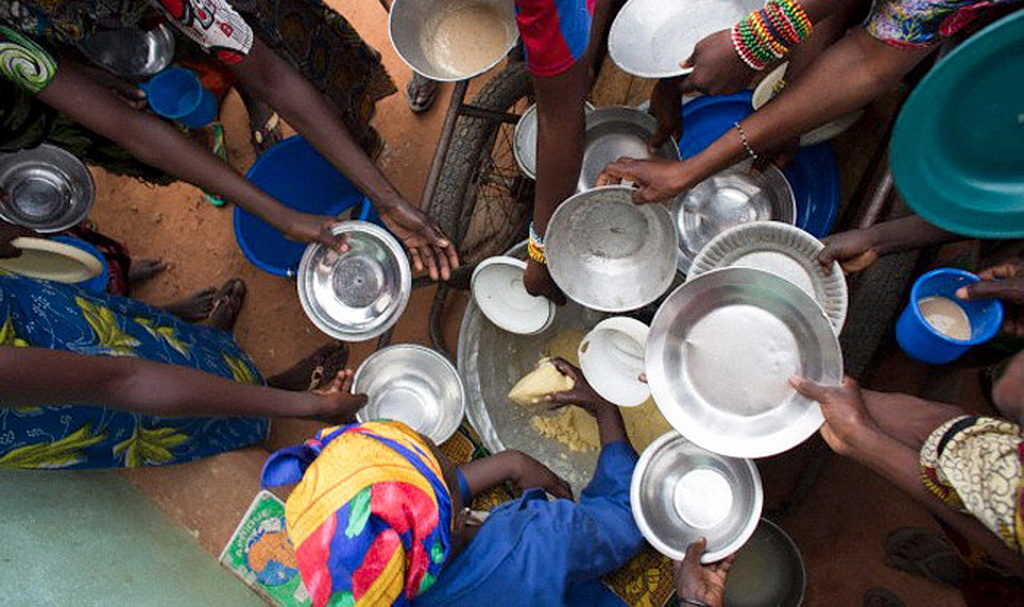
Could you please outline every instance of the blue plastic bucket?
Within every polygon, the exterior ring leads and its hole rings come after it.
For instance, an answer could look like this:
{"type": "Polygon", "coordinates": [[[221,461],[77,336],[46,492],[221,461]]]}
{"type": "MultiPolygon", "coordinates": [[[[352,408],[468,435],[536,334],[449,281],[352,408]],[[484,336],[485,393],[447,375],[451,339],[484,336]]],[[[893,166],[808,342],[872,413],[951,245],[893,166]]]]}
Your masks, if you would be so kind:
{"type": "Polygon", "coordinates": [[[83,240],[69,236],[60,235],[56,236],[52,236],[51,240],[72,246],[84,251],[97,258],[101,262],[102,270],[100,274],[90,279],[74,284],[81,288],[96,293],[106,293],[108,288],[109,276],[109,266],[103,254],[95,247],[91,244],[83,240]]]}
{"type": "MultiPolygon", "coordinates": [[[[254,184],[289,208],[316,215],[337,216],[351,209],[353,218],[380,224],[379,216],[370,201],[342,174],[338,171],[301,136],[293,136],[276,144],[259,157],[246,175],[254,184]]],[[[287,239],[283,234],[259,218],[236,206],[234,213],[234,228],[236,240],[247,259],[257,267],[271,274],[282,276],[294,276],[307,245],[287,239]]]]}
{"type": "Polygon", "coordinates": [[[147,103],[157,114],[177,121],[191,128],[202,128],[216,119],[218,110],[216,100],[213,94],[202,86],[199,79],[193,71],[178,67],[170,67],[153,76],[147,83],[141,85],[147,96],[147,103]]]}
{"type": "Polygon", "coordinates": [[[922,362],[933,364],[944,364],[957,359],[973,346],[987,341],[996,335],[1002,325],[1004,313],[1003,304],[995,299],[965,301],[956,297],[955,293],[960,287],[981,281],[978,276],[967,271],[951,268],[938,268],[920,276],[912,287],[910,300],[897,321],[896,330],[897,341],[906,354],[922,362]],[[949,298],[964,310],[971,324],[971,338],[967,340],[956,340],[941,333],[929,324],[921,314],[918,303],[922,299],[931,296],[940,296],[949,298]]]}

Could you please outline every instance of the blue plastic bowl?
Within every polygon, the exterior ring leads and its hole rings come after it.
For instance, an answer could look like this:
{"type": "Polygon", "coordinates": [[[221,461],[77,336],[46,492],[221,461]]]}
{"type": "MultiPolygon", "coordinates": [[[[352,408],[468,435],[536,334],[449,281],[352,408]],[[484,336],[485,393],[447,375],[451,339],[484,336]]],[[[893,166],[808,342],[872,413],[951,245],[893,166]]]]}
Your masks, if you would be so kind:
{"type": "Polygon", "coordinates": [[[906,354],[922,362],[930,364],[944,364],[957,359],[973,346],[988,341],[997,334],[1003,322],[1004,310],[1002,302],[996,299],[974,300],[966,301],[956,298],[955,293],[960,287],[980,281],[979,276],[963,270],[951,268],[939,268],[922,275],[915,282],[911,291],[910,300],[897,321],[896,330],[897,341],[906,354]],[[917,304],[921,299],[931,296],[944,296],[957,303],[965,312],[971,324],[972,334],[969,340],[955,340],[939,332],[924,319],[917,304]]]}
{"type": "MultiPolygon", "coordinates": [[[[353,218],[380,224],[379,216],[370,201],[343,175],[338,171],[301,136],[293,136],[278,143],[261,155],[246,174],[247,178],[264,191],[288,207],[302,212],[330,216],[337,216],[353,208],[353,218]]],[[[263,271],[279,276],[294,276],[307,245],[287,239],[283,234],[259,218],[236,206],[234,212],[234,229],[237,242],[248,260],[263,271]]]]}
{"type": "Polygon", "coordinates": [[[202,86],[196,74],[187,68],[172,67],[164,70],[154,76],[147,82],[141,86],[146,93],[148,105],[158,114],[181,123],[191,128],[202,128],[217,118],[217,102],[213,94],[202,86]]]}
{"type": "Polygon", "coordinates": [[[59,235],[50,237],[51,240],[72,246],[84,251],[97,258],[100,262],[102,266],[102,270],[100,274],[90,279],[75,284],[79,287],[94,293],[106,293],[108,288],[109,278],[109,266],[103,254],[95,247],[91,244],[81,239],[69,236],[59,235]]]}
{"type": "MultiPolygon", "coordinates": [[[[797,207],[796,225],[813,235],[820,238],[829,234],[837,216],[841,197],[840,180],[837,162],[828,141],[812,146],[802,147],[796,157],[783,171],[793,190],[797,207]]],[[[746,90],[731,95],[717,96],[701,96],[682,106],[683,134],[679,142],[680,155],[684,159],[694,156],[720,137],[753,112],[751,104],[752,91],[746,90]]]]}

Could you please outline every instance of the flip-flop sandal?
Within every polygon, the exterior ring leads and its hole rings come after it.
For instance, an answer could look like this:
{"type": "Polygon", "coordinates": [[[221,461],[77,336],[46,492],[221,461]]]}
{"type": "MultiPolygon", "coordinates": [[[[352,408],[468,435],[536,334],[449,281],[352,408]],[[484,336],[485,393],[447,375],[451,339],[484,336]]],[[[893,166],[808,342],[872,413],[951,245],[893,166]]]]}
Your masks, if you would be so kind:
{"type": "Polygon", "coordinates": [[[863,598],[863,607],[905,607],[905,603],[889,590],[881,587],[873,587],[865,591],[863,598]]]}
{"type": "Polygon", "coordinates": [[[215,300],[207,319],[212,319],[220,312],[222,308],[229,306],[236,306],[233,308],[228,308],[225,313],[231,315],[231,319],[225,330],[229,330],[233,327],[239,316],[243,305],[247,289],[243,280],[235,278],[230,280],[221,287],[215,295],[215,300]]]}
{"type": "Polygon", "coordinates": [[[310,375],[307,391],[323,388],[324,384],[330,382],[336,376],[338,372],[344,369],[347,363],[349,353],[346,345],[338,341],[339,347],[332,351],[322,358],[321,362],[315,365],[310,375]]]}
{"type": "Polygon", "coordinates": [[[261,154],[283,139],[280,128],[280,116],[274,111],[261,126],[252,129],[251,142],[258,154],[261,154]]]}
{"type": "Polygon", "coordinates": [[[406,99],[411,111],[418,114],[428,110],[434,103],[438,95],[440,87],[438,82],[430,79],[415,72],[406,87],[406,99]]]}
{"type": "Polygon", "coordinates": [[[886,552],[885,564],[893,568],[921,576],[933,581],[959,588],[969,577],[969,571],[952,542],[929,529],[921,528],[904,527],[895,530],[887,536],[884,543],[886,552]]]}

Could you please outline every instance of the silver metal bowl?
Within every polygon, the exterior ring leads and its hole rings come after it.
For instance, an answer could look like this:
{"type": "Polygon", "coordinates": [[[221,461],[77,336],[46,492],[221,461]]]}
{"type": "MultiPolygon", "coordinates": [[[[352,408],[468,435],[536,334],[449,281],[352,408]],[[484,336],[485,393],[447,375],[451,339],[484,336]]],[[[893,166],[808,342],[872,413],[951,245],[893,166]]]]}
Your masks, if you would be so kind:
{"type": "Polygon", "coordinates": [[[636,523],[647,540],[661,553],[675,560],[682,560],[688,545],[702,537],[707,538],[707,548],[700,560],[705,563],[714,562],[732,554],[744,544],[757,527],[763,504],[763,492],[759,472],[752,461],[719,455],[701,448],[674,432],[668,432],[645,449],[636,465],[631,482],[631,506],[636,523]]]}
{"type": "Polygon", "coordinates": [[[609,54],[620,68],[633,75],[646,78],[667,78],[692,72],[692,68],[683,68],[679,65],[691,56],[697,43],[710,34],[726,29],[751,12],[763,7],[763,0],[630,0],[620,11],[612,25],[609,35],[609,54]]]}
{"type": "Polygon", "coordinates": [[[79,43],[79,48],[92,62],[116,75],[129,78],[140,78],[155,75],[170,65],[173,60],[175,51],[175,40],[171,29],[163,23],[149,30],[134,27],[98,30],[88,38],[79,43]]]}
{"type": "Polygon", "coordinates": [[[756,175],[751,173],[751,161],[747,160],[708,178],[675,200],[672,205],[672,214],[679,233],[679,251],[677,263],[680,271],[686,273],[696,255],[709,241],[722,232],[734,226],[749,222],[774,220],[793,225],[796,218],[796,205],[793,191],[784,175],[774,165],[756,175]]]}
{"type": "Polygon", "coordinates": [[[79,159],[61,148],[48,144],[43,144],[35,148],[7,154],[0,154],[0,213],[0,217],[9,222],[29,228],[41,233],[51,233],[65,230],[78,224],[86,218],[95,200],[95,186],[91,173],[79,159]]]}
{"type": "Polygon", "coordinates": [[[411,291],[411,269],[405,252],[399,242],[383,228],[364,221],[346,221],[333,226],[333,234],[347,234],[349,250],[342,254],[320,243],[314,243],[308,246],[301,259],[297,276],[297,285],[300,301],[308,317],[320,330],[333,337],[350,341],[366,341],[382,334],[396,323],[407,305],[411,291]]]}
{"type": "Polygon", "coordinates": [[[468,79],[490,70],[506,56],[518,39],[514,2],[510,0],[395,0],[389,14],[389,33],[392,44],[400,58],[414,71],[434,80],[443,81],[455,81],[468,79]]]}
{"type": "MultiPolygon", "coordinates": [[[[648,143],[657,130],[657,120],[646,112],[634,108],[622,106],[611,106],[598,109],[588,114],[586,120],[585,146],[581,172],[577,191],[585,191],[596,186],[597,178],[607,165],[623,157],[644,159],[652,156],[648,143]]],[[[675,141],[670,138],[655,151],[655,155],[674,160],[680,160],[678,147],[675,141]]]]}
{"type": "Polygon", "coordinates": [[[800,288],[775,274],[751,268],[733,267],[710,271],[677,288],[663,303],[654,318],[647,343],[645,368],[654,399],[667,421],[684,436],[705,449],[733,457],[764,457],[787,451],[813,434],[824,421],[819,404],[795,392],[787,382],[794,373],[823,384],[836,385],[842,380],[843,364],[839,343],[828,318],[817,302],[800,288]]]}
{"type": "Polygon", "coordinates": [[[632,188],[625,186],[609,186],[594,189],[574,195],[559,206],[550,219],[545,236],[545,246],[549,270],[554,280],[567,296],[585,306],[605,312],[623,312],[637,309],[656,300],[670,288],[676,273],[677,234],[668,211],[661,205],[635,205],[632,201],[632,188]]]}
{"type": "Polygon", "coordinates": [[[777,525],[763,517],[753,535],[739,551],[725,584],[724,607],[762,607],[766,605],[781,607],[798,607],[802,604],[806,586],[806,573],[801,553],[792,538],[777,525]]]}
{"type": "Polygon", "coordinates": [[[353,392],[368,394],[368,404],[356,414],[360,422],[382,419],[402,421],[439,445],[451,437],[461,422],[465,409],[465,393],[459,373],[449,360],[434,350],[416,344],[401,344],[387,347],[373,353],[360,365],[354,377],[353,392]]]}
{"type": "MultiPolygon", "coordinates": [[[[513,152],[517,163],[524,174],[532,179],[536,179],[538,123],[536,104],[532,104],[522,114],[515,126],[513,152]]],[[[590,102],[584,101],[584,107],[587,114],[596,110],[590,102]]]]}

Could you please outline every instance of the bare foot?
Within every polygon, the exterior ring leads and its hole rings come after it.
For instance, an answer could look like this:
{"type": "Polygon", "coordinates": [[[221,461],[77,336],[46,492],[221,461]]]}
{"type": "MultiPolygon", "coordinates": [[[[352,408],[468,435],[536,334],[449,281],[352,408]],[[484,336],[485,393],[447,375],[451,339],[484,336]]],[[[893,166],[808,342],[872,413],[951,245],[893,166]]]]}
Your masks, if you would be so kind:
{"type": "Polygon", "coordinates": [[[270,378],[266,381],[272,387],[295,391],[303,391],[317,389],[330,382],[336,376],[338,372],[344,370],[348,357],[347,345],[343,342],[335,341],[323,345],[309,356],[295,364],[292,368],[270,378]]]}
{"type": "Polygon", "coordinates": [[[240,313],[245,299],[246,289],[244,282],[240,279],[235,278],[228,281],[220,288],[214,296],[213,309],[210,314],[207,321],[208,326],[217,329],[229,331],[233,329],[235,323],[240,313]]]}
{"type": "Polygon", "coordinates": [[[150,279],[170,267],[162,259],[141,259],[132,262],[128,273],[127,280],[130,285],[137,285],[150,279]]]}
{"type": "Polygon", "coordinates": [[[185,320],[194,322],[204,320],[209,317],[214,308],[215,296],[216,292],[214,288],[208,288],[193,293],[180,300],[159,307],[185,320]]]}

